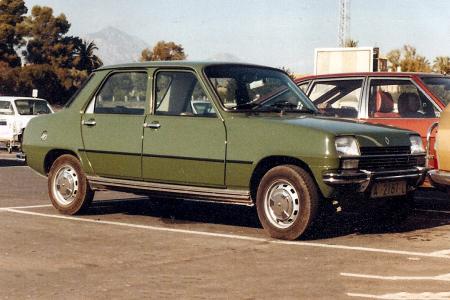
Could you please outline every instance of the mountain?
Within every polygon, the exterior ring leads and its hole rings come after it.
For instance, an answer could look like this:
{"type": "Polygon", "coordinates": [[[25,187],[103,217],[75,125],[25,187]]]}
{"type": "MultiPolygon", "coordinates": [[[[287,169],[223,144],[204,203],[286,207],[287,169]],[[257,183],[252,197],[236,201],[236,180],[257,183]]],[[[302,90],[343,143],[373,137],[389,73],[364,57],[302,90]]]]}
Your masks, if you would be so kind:
{"type": "Polygon", "coordinates": [[[139,60],[143,49],[150,47],[147,43],[136,37],[128,34],[114,27],[107,27],[97,32],[86,34],[82,38],[88,41],[94,41],[98,48],[97,54],[102,60],[105,66],[106,65],[134,62],[140,61],[139,60]]]}

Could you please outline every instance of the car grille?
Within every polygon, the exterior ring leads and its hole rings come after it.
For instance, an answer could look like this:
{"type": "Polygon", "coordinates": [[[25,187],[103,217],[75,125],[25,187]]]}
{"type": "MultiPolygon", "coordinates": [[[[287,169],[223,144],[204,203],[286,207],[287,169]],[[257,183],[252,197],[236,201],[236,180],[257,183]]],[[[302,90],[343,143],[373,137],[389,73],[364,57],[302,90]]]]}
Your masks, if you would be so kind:
{"type": "Polygon", "coordinates": [[[403,169],[410,169],[419,166],[421,163],[422,158],[415,156],[410,155],[410,146],[405,147],[361,147],[361,158],[359,164],[359,168],[363,170],[372,171],[398,170],[403,169]]]}

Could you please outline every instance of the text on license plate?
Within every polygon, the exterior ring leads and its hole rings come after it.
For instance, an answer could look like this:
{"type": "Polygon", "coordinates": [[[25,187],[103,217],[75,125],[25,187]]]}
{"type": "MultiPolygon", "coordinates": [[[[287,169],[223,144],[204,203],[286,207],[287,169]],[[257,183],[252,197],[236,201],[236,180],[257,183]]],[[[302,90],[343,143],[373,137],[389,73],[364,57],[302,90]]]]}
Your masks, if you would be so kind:
{"type": "Polygon", "coordinates": [[[373,187],[371,192],[371,196],[372,198],[376,198],[394,196],[406,195],[406,181],[396,181],[394,182],[384,182],[376,183],[373,187]]]}

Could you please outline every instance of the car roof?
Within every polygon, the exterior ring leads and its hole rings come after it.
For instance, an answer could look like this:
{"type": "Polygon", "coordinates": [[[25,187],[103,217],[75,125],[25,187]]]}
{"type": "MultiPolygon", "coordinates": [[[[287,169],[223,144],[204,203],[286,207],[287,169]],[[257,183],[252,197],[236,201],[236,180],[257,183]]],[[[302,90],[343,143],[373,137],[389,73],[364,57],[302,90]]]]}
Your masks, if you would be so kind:
{"type": "Polygon", "coordinates": [[[0,96],[0,101],[7,101],[24,100],[37,100],[46,101],[45,99],[39,98],[29,97],[11,96],[0,96]]]}
{"type": "Polygon", "coordinates": [[[304,81],[310,79],[317,79],[334,78],[357,77],[365,76],[380,77],[412,77],[416,76],[423,77],[448,77],[441,74],[434,73],[414,72],[354,72],[352,73],[337,73],[331,74],[313,75],[309,75],[301,77],[295,80],[297,82],[304,81]]]}
{"type": "Polygon", "coordinates": [[[104,66],[97,69],[96,71],[119,69],[145,68],[154,67],[176,67],[203,68],[208,66],[219,65],[229,65],[248,66],[269,68],[278,70],[280,70],[272,67],[254,64],[237,62],[230,62],[208,61],[188,61],[185,60],[181,61],[151,61],[135,63],[120,64],[104,66]]]}

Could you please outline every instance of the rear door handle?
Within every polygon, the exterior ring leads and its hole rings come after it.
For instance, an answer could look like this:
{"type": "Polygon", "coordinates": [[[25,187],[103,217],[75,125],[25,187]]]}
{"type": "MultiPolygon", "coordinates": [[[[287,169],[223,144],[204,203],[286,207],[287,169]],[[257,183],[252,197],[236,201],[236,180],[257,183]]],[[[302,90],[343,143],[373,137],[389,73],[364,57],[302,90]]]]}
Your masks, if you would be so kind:
{"type": "Polygon", "coordinates": [[[161,126],[161,124],[157,122],[153,122],[151,123],[144,123],[144,128],[159,129],[161,126]]]}
{"type": "Polygon", "coordinates": [[[96,121],[92,119],[88,120],[84,120],[82,121],[82,125],[89,126],[94,126],[96,125],[96,121]]]}

